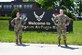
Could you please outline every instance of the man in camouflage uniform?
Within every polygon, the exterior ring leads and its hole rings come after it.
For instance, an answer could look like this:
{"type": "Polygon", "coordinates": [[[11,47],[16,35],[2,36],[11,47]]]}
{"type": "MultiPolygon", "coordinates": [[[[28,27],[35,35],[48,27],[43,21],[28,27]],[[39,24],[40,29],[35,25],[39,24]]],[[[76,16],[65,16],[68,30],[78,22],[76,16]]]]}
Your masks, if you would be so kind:
{"type": "Polygon", "coordinates": [[[66,31],[67,27],[65,26],[68,26],[70,22],[70,18],[66,15],[64,14],[63,9],[59,9],[61,10],[59,12],[61,13],[56,16],[54,16],[54,23],[55,23],[58,34],[58,46],[60,46],[61,34],[63,37],[65,46],[67,47],[66,38],[66,31]]]}
{"type": "Polygon", "coordinates": [[[16,36],[16,44],[18,44],[18,38],[21,45],[22,43],[22,30],[24,26],[22,26],[26,23],[25,22],[20,16],[19,12],[16,13],[16,18],[15,18],[11,21],[11,25],[15,28],[14,29],[16,36]]]}

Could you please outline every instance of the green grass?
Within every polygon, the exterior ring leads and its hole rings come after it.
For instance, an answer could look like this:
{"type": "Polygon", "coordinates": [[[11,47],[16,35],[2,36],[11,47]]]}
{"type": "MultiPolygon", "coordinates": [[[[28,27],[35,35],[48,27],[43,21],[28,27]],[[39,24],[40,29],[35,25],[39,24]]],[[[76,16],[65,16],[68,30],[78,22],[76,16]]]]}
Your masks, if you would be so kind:
{"type": "MultiPolygon", "coordinates": [[[[40,33],[36,32],[32,32],[28,31],[27,32],[23,32],[22,37],[23,35],[23,42],[28,43],[44,43],[53,44],[57,44],[57,40],[58,42],[57,37],[57,33],[49,32],[38,32],[40,33]]],[[[67,43],[70,44],[76,44],[74,45],[78,44],[76,45],[82,45],[82,21],[74,21],[73,29],[73,33],[67,33],[67,43]]],[[[14,31],[9,31],[8,24],[9,26],[8,20],[0,20],[0,42],[15,42],[15,35],[14,31]]],[[[62,37],[61,43],[63,44],[63,39],[62,37]]]]}
{"type": "Polygon", "coordinates": [[[11,19],[11,17],[6,17],[0,16],[0,19],[4,20],[9,19],[11,19]]]}

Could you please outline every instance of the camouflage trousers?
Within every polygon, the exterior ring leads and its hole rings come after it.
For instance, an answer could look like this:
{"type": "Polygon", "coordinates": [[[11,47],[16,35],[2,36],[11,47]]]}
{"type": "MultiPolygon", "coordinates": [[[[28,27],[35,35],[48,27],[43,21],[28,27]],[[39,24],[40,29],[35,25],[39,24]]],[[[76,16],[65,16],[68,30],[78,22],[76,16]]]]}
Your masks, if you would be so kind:
{"type": "Polygon", "coordinates": [[[65,46],[67,47],[66,38],[66,29],[58,29],[60,28],[57,29],[58,35],[58,46],[60,46],[61,34],[63,37],[65,46]]]}
{"type": "Polygon", "coordinates": [[[22,29],[18,31],[15,31],[16,39],[16,44],[18,44],[18,39],[21,45],[22,43],[22,29]]]}
{"type": "Polygon", "coordinates": [[[62,35],[64,40],[66,40],[66,29],[57,29],[58,36],[58,40],[61,40],[61,35],[62,35]]]}

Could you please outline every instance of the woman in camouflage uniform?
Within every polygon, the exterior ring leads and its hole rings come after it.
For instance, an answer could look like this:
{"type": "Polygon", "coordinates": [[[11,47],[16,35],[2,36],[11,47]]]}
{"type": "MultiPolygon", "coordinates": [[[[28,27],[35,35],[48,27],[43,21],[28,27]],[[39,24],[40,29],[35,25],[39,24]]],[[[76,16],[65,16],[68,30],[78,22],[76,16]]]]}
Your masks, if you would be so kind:
{"type": "Polygon", "coordinates": [[[18,12],[17,11],[16,16],[11,22],[11,24],[14,28],[14,29],[16,36],[16,44],[18,44],[18,38],[21,45],[22,43],[22,30],[24,26],[22,26],[26,23],[25,22],[20,16],[20,13],[18,12]]]}
{"type": "Polygon", "coordinates": [[[58,35],[58,46],[60,46],[61,34],[63,37],[65,46],[67,47],[66,38],[66,32],[67,26],[68,26],[70,22],[70,18],[66,15],[64,13],[63,9],[60,9],[59,13],[60,12],[60,14],[58,14],[56,17],[55,15],[54,22],[55,23],[58,35]]]}

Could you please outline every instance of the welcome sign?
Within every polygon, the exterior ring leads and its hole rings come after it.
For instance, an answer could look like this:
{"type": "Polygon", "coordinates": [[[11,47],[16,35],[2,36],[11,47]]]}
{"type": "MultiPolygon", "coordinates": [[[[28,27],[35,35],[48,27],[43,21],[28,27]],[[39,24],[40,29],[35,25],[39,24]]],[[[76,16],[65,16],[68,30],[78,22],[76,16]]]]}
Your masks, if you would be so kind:
{"type": "MultiPolygon", "coordinates": [[[[46,9],[31,9],[31,10],[27,10],[26,12],[20,12],[23,13],[21,16],[23,17],[25,20],[26,21],[26,25],[25,26],[26,26],[26,28],[25,31],[56,31],[56,25],[54,23],[52,19],[53,18],[53,14],[57,14],[57,12],[55,10],[46,10],[46,9]],[[24,14],[24,15],[23,14],[24,14]]],[[[67,30],[69,32],[73,31],[73,26],[72,26],[73,25],[73,22],[70,23],[70,25],[67,27],[67,30]]],[[[13,27],[11,26],[11,24],[9,25],[9,28],[10,30],[13,30],[13,27]]],[[[11,21],[11,20],[10,20],[11,21]]],[[[9,23],[10,23],[10,22],[9,23]]]]}

